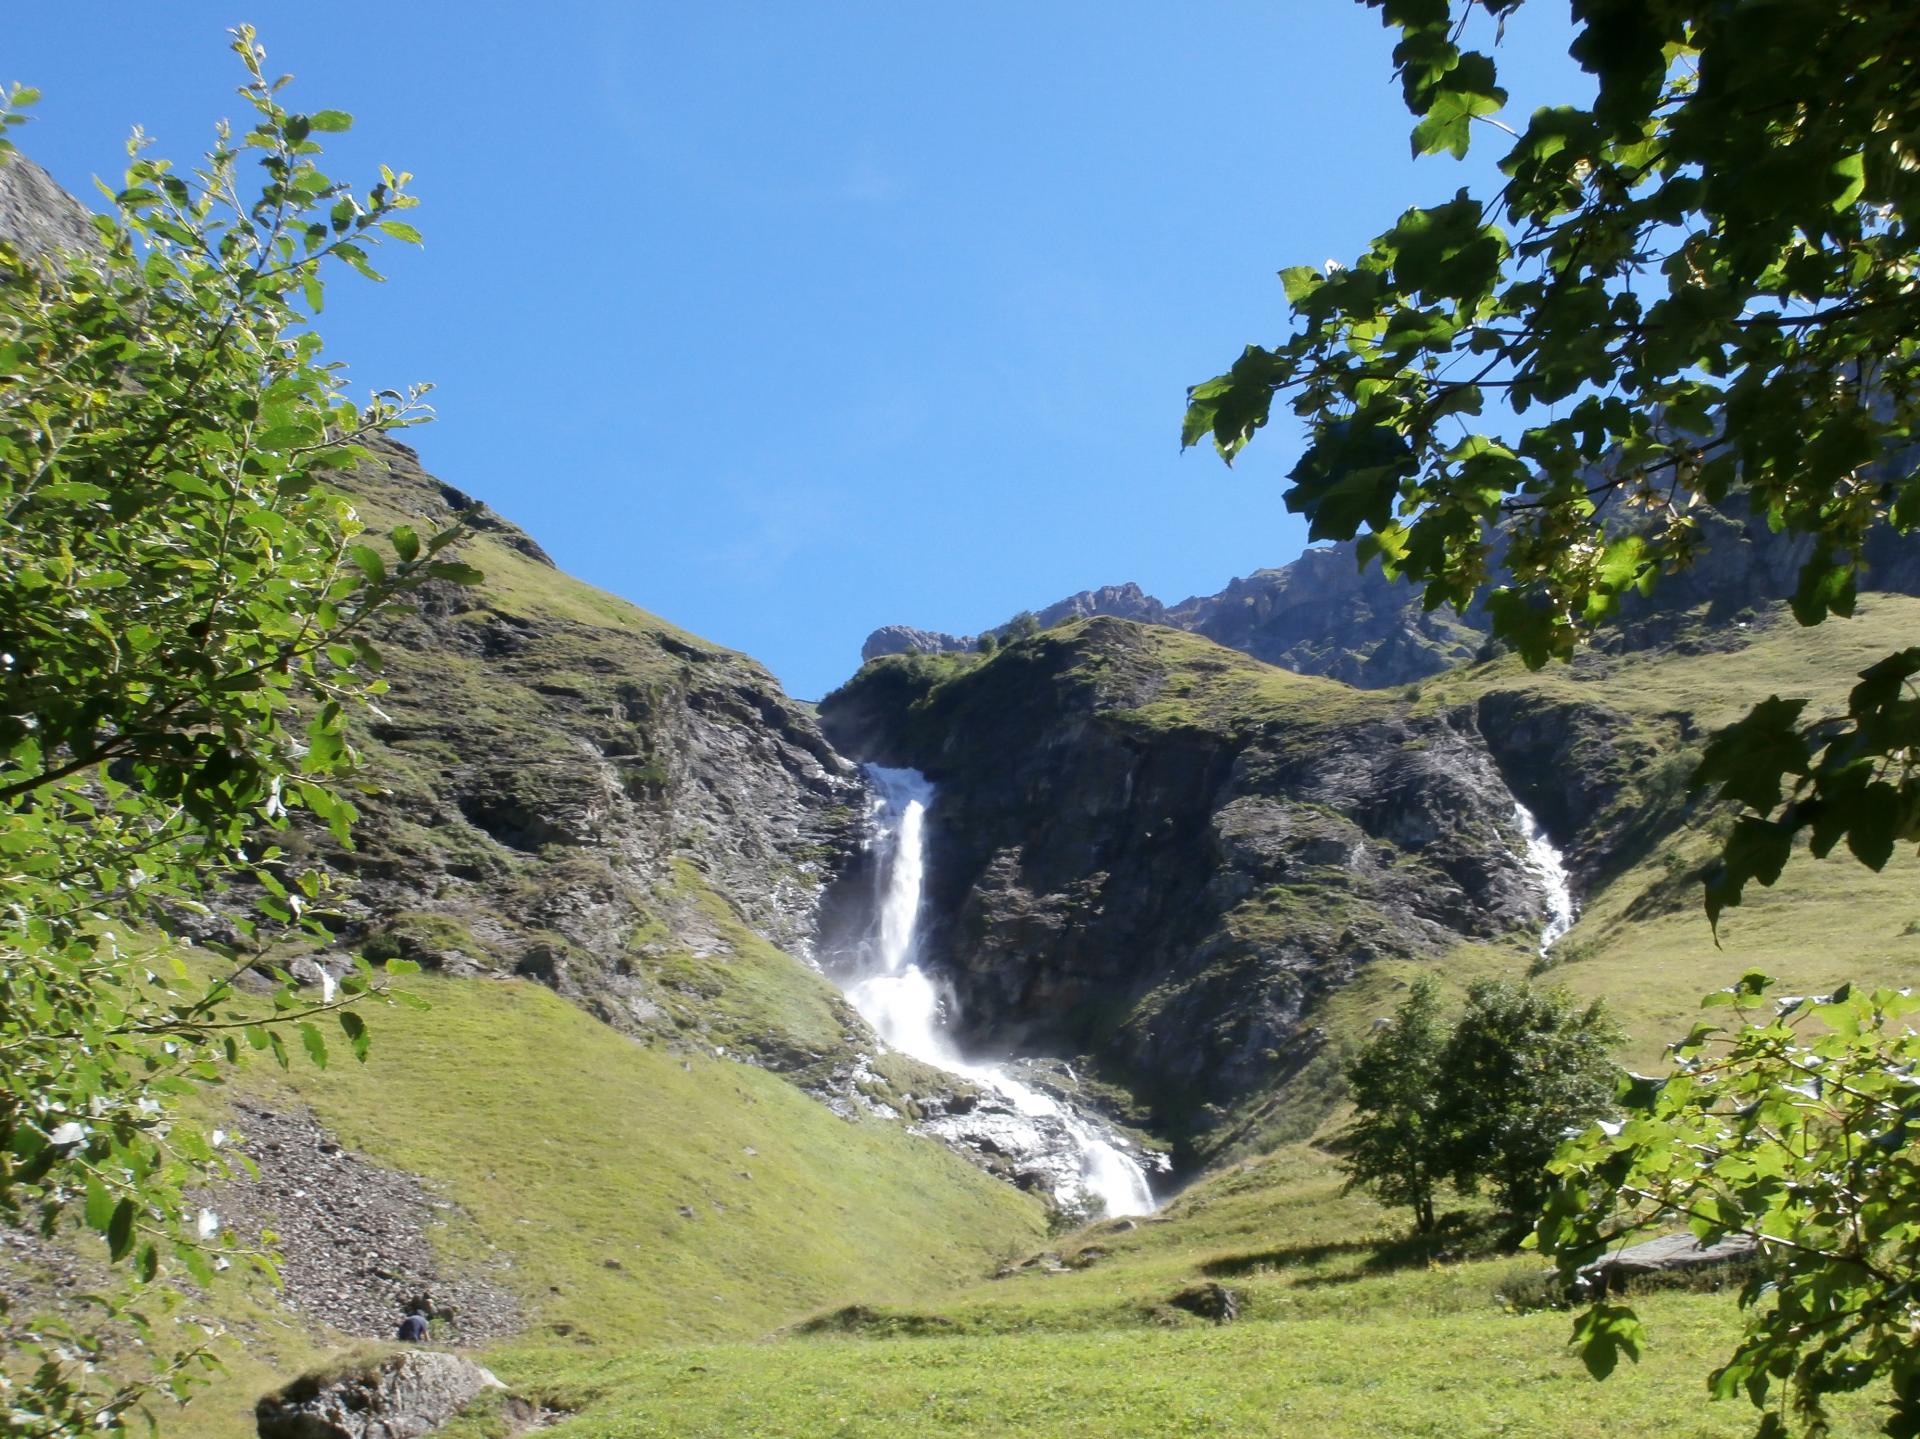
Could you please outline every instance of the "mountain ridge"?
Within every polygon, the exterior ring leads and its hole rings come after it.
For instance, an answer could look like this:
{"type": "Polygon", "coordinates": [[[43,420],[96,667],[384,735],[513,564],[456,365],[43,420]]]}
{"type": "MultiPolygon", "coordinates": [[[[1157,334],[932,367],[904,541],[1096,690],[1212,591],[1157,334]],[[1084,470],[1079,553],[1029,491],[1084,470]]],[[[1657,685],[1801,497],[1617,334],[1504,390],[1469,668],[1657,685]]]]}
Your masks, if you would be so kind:
{"type": "MultiPolygon", "coordinates": [[[[1463,612],[1445,606],[1429,611],[1415,586],[1387,578],[1375,562],[1362,563],[1354,541],[1311,545],[1292,561],[1231,579],[1220,591],[1166,605],[1133,582],[1078,592],[1032,613],[1042,628],[1085,617],[1107,615],[1196,633],[1281,668],[1340,679],[1361,688],[1386,688],[1422,680],[1489,653],[1490,622],[1478,601],[1463,612]]],[[[1694,563],[1664,578],[1651,598],[1629,597],[1614,620],[1594,633],[1591,643],[1606,650],[1666,643],[1697,617],[1719,627],[1790,596],[1814,545],[1810,537],[1777,532],[1737,499],[1700,519],[1703,535],[1694,563]]],[[[1920,540],[1898,535],[1884,525],[1869,534],[1861,591],[1920,595],[1920,540]]],[[[862,663],[893,654],[966,652],[1011,633],[1008,624],[963,637],[894,623],[872,631],[861,648],[862,663]]]]}

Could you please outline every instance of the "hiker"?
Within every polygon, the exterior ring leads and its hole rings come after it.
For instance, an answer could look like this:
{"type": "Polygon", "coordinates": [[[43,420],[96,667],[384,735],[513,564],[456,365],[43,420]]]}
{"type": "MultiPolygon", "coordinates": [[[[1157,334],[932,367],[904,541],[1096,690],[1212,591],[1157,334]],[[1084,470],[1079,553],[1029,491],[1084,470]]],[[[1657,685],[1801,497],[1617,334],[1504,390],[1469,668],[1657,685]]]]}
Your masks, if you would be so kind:
{"type": "Polygon", "coordinates": [[[400,1323],[397,1333],[397,1339],[402,1342],[417,1343],[425,1341],[429,1336],[429,1328],[427,1316],[416,1309],[407,1312],[400,1323]]]}

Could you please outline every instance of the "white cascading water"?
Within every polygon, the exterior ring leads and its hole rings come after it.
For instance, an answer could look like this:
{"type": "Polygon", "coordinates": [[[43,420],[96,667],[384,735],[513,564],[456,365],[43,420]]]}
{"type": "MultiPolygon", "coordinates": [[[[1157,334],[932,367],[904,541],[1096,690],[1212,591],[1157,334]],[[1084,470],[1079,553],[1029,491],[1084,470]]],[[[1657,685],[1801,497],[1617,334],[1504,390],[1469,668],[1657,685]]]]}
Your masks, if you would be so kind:
{"type": "MultiPolygon", "coordinates": [[[[846,988],[849,999],[888,1045],[923,1062],[971,1080],[1003,1101],[1010,1113],[992,1135],[1003,1153],[1011,1144],[1031,1156],[1050,1177],[1057,1200],[1098,1210],[1111,1217],[1152,1213],[1155,1203],[1143,1167],[1120,1147],[1125,1141],[1098,1128],[1055,1098],[1013,1077],[1003,1065],[967,1060],[947,1033],[947,1009],[938,986],[917,964],[917,924],[925,871],[924,834],[926,813],[935,789],[917,770],[867,766],[876,797],[874,818],[881,852],[881,885],[874,941],[863,950],[861,971],[846,988]]],[[[978,1125],[956,1125],[961,1130],[986,1128],[992,1117],[983,1114],[978,1125]]]]}
{"type": "Polygon", "coordinates": [[[1525,842],[1525,862],[1540,884],[1547,911],[1547,922],[1543,931],[1539,949],[1543,956],[1574,925],[1577,913],[1563,856],[1551,842],[1531,811],[1516,800],[1514,806],[1514,816],[1525,842]]]}

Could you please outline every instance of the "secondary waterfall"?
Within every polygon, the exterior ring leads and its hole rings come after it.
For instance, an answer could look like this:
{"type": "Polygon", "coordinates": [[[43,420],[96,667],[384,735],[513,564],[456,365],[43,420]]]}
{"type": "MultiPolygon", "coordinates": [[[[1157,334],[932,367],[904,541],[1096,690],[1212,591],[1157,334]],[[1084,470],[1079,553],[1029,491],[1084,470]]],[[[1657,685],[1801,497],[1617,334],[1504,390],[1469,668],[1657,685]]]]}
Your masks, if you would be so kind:
{"type": "Polygon", "coordinates": [[[1571,892],[1570,879],[1560,852],[1554,847],[1531,811],[1516,800],[1514,806],[1514,816],[1526,844],[1525,862],[1540,884],[1547,911],[1547,920],[1540,942],[1540,953],[1544,956],[1554,943],[1572,927],[1576,917],[1576,908],[1571,892]]]}
{"type": "Polygon", "coordinates": [[[1013,1074],[1005,1064],[971,1060],[961,1054],[949,1034],[953,1002],[918,964],[918,921],[925,870],[925,817],[935,789],[917,770],[867,766],[875,794],[874,817],[879,875],[878,908],[871,940],[861,948],[858,970],[845,985],[848,998],[888,1045],[919,1060],[972,1081],[992,1098],[930,1123],[929,1127],[977,1148],[1016,1159],[1029,1172],[1041,1175],[1060,1203],[1117,1216],[1150,1213],[1156,1207],[1143,1165],[1125,1151],[1126,1140],[1013,1074]]]}

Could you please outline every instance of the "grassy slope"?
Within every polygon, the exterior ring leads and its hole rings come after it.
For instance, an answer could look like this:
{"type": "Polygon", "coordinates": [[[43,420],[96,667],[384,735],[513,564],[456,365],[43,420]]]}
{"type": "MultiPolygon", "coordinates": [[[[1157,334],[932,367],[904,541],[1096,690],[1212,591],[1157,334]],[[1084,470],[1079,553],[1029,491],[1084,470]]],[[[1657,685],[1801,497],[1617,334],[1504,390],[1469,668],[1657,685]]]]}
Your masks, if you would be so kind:
{"type": "MultiPolygon", "coordinates": [[[[1035,1243],[1044,1226],[1039,1204],[930,1143],[879,1120],[843,1121],[781,1079],[749,1066],[637,1044],[540,987],[520,981],[417,981],[432,1011],[386,1010],[374,1017],[375,1051],[364,1068],[340,1059],[324,1074],[249,1069],[245,1087],[273,1103],[306,1103],[345,1143],[382,1163],[415,1171],[457,1209],[435,1237],[449,1267],[472,1268],[515,1293],[528,1317],[527,1340],[598,1346],[758,1335],[817,1306],[879,1293],[909,1298],[957,1281],[1035,1243]]],[[[253,1304],[228,1302],[247,1347],[230,1383],[196,1404],[180,1434],[245,1434],[240,1412],[276,1373],[282,1378],[312,1359],[314,1339],[253,1304]]]]}
{"type": "MultiPolygon", "coordinates": [[[[459,952],[508,971],[528,948],[541,946],[582,975],[618,966],[649,982],[649,998],[664,1013],[636,1024],[652,1033],[766,1058],[805,1084],[849,1060],[850,1012],[832,986],[744,924],[723,876],[711,872],[700,843],[666,819],[678,801],[665,789],[680,702],[690,691],[731,691],[775,707],[787,705],[775,681],[752,659],[709,642],[531,557],[521,532],[484,511],[458,553],[485,575],[435,631],[405,625],[383,646],[392,693],[381,700],[383,724],[359,716],[355,732],[371,773],[388,792],[357,832],[359,851],[344,866],[368,875],[409,875],[416,893],[397,911],[388,902],[365,938],[388,953],[459,952]],[[628,847],[676,846],[656,885],[637,884],[615,841],[527,850],[501,845],[465,819],[452,799],[451,773],[491,765],[491,785],[538,816],[604,806],[602,767],[640,803],[628,847]],[[604,904],[595,953],[582,952],[581,934],[560,934],[541,917],[571,909],[578,895],[604,904]],[[512,639],[507,653],[484,653],[476,641],[485,632],[512,639]],[[448,631],[477,643],[446,644],[448,631]]],[[[427,530],[451,523],[442,489],[409,456],[391,451],[353,478],[357,508],[376,534],[406,521],[427,530]]],[[[767,884],[781,878],[781,859],[767,857],[767,884]]]]}
{"type": "Polygon", "coordinates": [[[1350,722],[1371,712],[1389,712],[1399,701],[1387,692],[1357,690],[1339,681],[1282,670],[1188,632],[1108,618],[1070,620],[986,656],[970,653],[890,655],[869,662],[850,683],[821,703],[826,708],[858,691],[877,691],[886,703],[908,702],[908,725],[932,723],[942,727],[961,725],[1006,703],[1031,702],[1031,687],[1037,683],[1090,692],[1088,706],[1104,723],[1147,736],[1189,731],[1226,738],[1278,722],[1291,727],[1350,722]]]}
{"type": "MultiPolygon", "coordinates": [[[[1567,1314],[1529,1307],[1541,1266],[1527,1257],[1428,1262],[1389,1237],[1390,1222],[1364,1198],[1342,1195],[1322,1156],[1297,1147],[1224,1173],[1190,1191],[1159,1217],[1127,1233],[1100,1226],[1059,1249],[1068,1273],[1028,1272],[959,1289],[930,1306],[876,1306],[844,1327],[769,1344],[680,1347],[619,1354],[510,1349],[494,1359],[511,1383],[578,1412],[552,1431],[556,1439],[637,1439],[641,1436],[984,1436],[1341,1435],[1733,1436],[1751,1433],[1754,1415],[1741,1404],[1705,1404],[1703,1374],[1727,1351],[1737,1322],[1728,1293],[1666,1293],[1640,1300],[1653,1340],[1646,1359],[1597,1388],[1566,1347],[1567,1314]],[[1218,1328],[1165,1305],[1169,1296],[1206,1279],[1233,1286],[1243,1304],[1241,1321],[1218,1328]]],[[[1867,1403],[1849,1409],[1837,1433],[1870,1433],[1867,1403]]]]}

